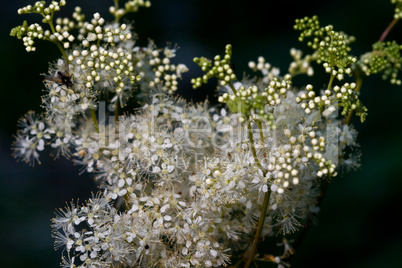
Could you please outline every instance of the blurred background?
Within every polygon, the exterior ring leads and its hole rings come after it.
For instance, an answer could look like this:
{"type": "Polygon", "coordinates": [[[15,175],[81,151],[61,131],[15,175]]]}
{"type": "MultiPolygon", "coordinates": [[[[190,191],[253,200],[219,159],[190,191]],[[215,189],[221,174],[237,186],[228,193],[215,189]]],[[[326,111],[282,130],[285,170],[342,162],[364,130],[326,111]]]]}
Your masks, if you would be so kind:
{"type": "MultiPolygon", "coordinates": [[[[139,45],[146,45],[149,38],[154,40],[158,47],[163,47],[169,42],[180,47],[174,62],[186,64],[190,69],[181,82],[178,93],[189,100],[198,101],[208,98],[215,104],[214,82],[195,91],[191,87],[190,78],[200,76],[199,67],[191,61],[194,56],[212,57],[224,53],[224,46],[230,42],[233,46],[233,61],[239,78],[247,68],[247,63],[261,55],[285,73],[290,62],[289,49],[293,47],[306,49],[304,45],[297,41],[298,34],[292,28],[295,19],[306,16],[319,15],[322,25],[333,24],[336,30],[341,30],[356,37],[357,41],[352,47],[354,55],[359,55],[371,49],[371,44],[377,41],[393,16],[394,6],[384,0],[316,0],[293,1],[287,0],[246,1],[222,0],[152,0],[152,8],[144,9],[126,19],[135,20],[135,29],[139,36],[139,45]]],[[[318,225],[310,229],[292,261],[292,267],[402,267],[400,256],[402,249],[402,230],[399,219],[402,211],[402,136],[401,117],[402,87],[393,86],[377,77],[371,77],[364,82],[362,90],[362,100],[370,112],[364,125],[356,119],[354,123],[359,132],[362,155],[360,169],[334,178],[323,200],[318,225]]],[[[79,168],[66,159],[53,160],[46,151],[41,156],[42,164],[32,167],[15,160],[11,155],[11,143],[16,132],[18,119],[30,110],[41,111],[42,77],[38,74],[47,72],[48,63],[60,57],[57,48],[49,43],[37,42],[37,53],[26,53],[21,40],[9,36],[10,29],[21,24],[25,20],[31,23],[39,19],[38,15],[17,15],[17,9],[35,2],[26,0],[12,1],[1,0],[0,19],[0,50],[2,62],[0,74],[0,241],[0,267],[59,267],[61,251],[54,251],[50,225],[55,209],[63,207],[73,199],[83,201],[91,196],[91,192],[96,192],[96,186],[87,174],[78,175],[79,168]]],[[[88,1],[69,0],[59,16],[70,16],[75,6],[80,5],[89,19],[97,11],[107,20],[112,20],[107,10],[113,1],[88,1]]],[[[402,22],[398,23],[387,40],[399,39],[402,44],[402,22]]],[[[325,75],[322,80],[315,80],[314,87],[323,87],[329,79],[325,75]]],[[[303,85],[307,80],[295,80],[295,85],[303,85]]],[[[276,267],[272,263],[258,267],[276,267]]]]}

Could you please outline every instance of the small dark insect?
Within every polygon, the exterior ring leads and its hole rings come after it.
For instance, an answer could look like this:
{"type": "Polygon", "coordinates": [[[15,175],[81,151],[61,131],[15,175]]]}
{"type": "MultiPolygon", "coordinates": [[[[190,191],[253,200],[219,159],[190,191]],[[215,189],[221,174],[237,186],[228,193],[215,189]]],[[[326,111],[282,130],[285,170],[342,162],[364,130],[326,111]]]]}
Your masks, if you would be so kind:
{"type": "Polygon", "coordinates": [[[149,249],[149,245],[145,245],[144,249],[145,247],[145,249],[149,249]]]}
{"type": "Polygon", "coordinates": [[[72,76],[69,75],[69,66],[68,61],[64,59],[63,64],[63,71],[57,71],[55,75],[55,76],[48,75],[44,74],[42,74],[46,80],[55,82],[57,83],[66,85],[69,88],[71,88],[73,84],[71,80],[72,76]]]}

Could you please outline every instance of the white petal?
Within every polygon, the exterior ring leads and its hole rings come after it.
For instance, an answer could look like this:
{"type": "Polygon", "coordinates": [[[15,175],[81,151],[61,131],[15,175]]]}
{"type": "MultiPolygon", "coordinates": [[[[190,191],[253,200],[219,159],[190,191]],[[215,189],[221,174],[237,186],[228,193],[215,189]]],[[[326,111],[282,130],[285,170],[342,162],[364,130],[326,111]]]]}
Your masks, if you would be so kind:
{"type": "Polygon", "coordinates": [[[264,186],[263,184],[262,190],[263,192],[267,192],[268,190],[268,188],[266,184],[264,186]]]}

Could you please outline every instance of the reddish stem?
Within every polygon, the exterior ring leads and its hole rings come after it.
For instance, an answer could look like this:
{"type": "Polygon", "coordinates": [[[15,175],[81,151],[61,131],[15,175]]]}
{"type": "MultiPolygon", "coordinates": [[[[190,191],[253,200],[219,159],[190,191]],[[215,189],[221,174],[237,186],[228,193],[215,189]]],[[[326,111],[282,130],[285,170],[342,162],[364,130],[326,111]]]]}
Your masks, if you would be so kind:
{"type": "Polygon", "coordinates": [[[385,39],[388,34],[398,21],[398,19],[393,19],[391,22],[382,34],[379,40],[380,42],[384,42],[385,39]]]}

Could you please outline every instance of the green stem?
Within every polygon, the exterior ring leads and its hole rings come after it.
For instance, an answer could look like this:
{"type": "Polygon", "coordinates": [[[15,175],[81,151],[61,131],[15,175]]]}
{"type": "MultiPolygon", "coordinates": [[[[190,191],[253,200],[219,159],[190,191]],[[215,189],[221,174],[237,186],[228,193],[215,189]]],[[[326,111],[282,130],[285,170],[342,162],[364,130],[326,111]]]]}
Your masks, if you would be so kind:
{"type": "Polygon", "coordinates": [[[235,95],[237,94],[237,92],[232,83],[230,82],[232,81],[228,82],[228,84],[232,90],[235,95]]]}
{"type": "Polygon", "coordinates": [[[71,63],[69,60],[67,55],[65,51],[61,45],[57,40],[56,42],[52,42],[56,44],[63,56],[67,61],[69,63],[71,63]]]}
{"type": "Polygon", "coordinates": [[[333,81],[335,77],[334,75],[331,75],[327,88],[327,90],[330,90],[332,86],[333,81]]]}
{"type": "MultiPolygon", "coordinates": [[[[247,259],[247,261],[244,267],[244,268],[248,268],[251,264],[254,259],[255,253],[256,253],[259,241],[264,224],[267,213],[267,210],[269,203],[271,191],[269,188],[268,191],[265,193],[262,208],[261,213],[254,238],[252,247],[247,259]]],[[[262,170],[263,174],[264,178],[266,174],[266,172],[262,167],[260,163],[256,153],[253,135],[251,126],[251,122],[249,122],[248,125],[248,133],[252,151],[253,157],[258,167],[262,170]]],[[[264,143],[264,138],[262,134],[262,125],[260,121],[257,124],[259,128],[261,137],[261,142],[264,143]]]]}
{"type": "MultiPolygon", "coordinates": [[[[361,88],[363,80],[362,80],[361,76],[357,73],[355,74],[356,78],[356,89],[355,87],[354,91],[359,92],[361,88]]],[[[345,123],[347,126],[350,122],[353,114],[353,110],[350,110],[346,118],[345,119],[345,123]]]]}
{"type": "Polygon", "coordinates": [[[254,259],[254,256],[256,252],[259,241],[260,236],[262,231],[266,215],[270,197],[271,191],[270,189],[265,193],[264,198],[263,205],[257,228],[256,234],[255,234],[252,248],[247,261],[244,267],[244,268],[248,268],[251,264],[251,263],[254,259]]]}
{"type": "Polygon", "coordinates": [[[261,143],[261,146],[263,146],[264,142],[264,138],[262,130],[262,125],[260,121],[257,123],[259,127],[259,131],[261,143]]]}
{"type": "MultiPolygon", "coordinates": [[[[115,22],[119,22],[119,21],[122,16],[119,16],[117,12],[119,9],[119,0],[114,0],[115,13],[114,17],[115,15],[115,22]]],[[[124,14],[123,15],[124,17],[124,14]]]]}
{"type": "MultiPolygon", "coordinates": [[[[248,124],[248,133],[250,144],[250,145],[254,160],[259,168],[265,173],[263,169],[261,164],[260,163],[256,152],[254,140],[252,131],[251,122],[251,120],[248,124]]],[[[262,141],[263,143],[263,140],[262,141]]],[[[265,177],[265,174],[264,175],[265,177]]]]}
{"type": "Polygon", "coordinates": [[[97,119],[95,110],[92,108],[90,108],[91,116],[93,122],[96,130],[99,134],[99,127],[97,119]]]}
{"type": "MultiPolygon", "coordinates": [[[[52,42],[56,44],[63,56],[67,61],[69,63],[71,62],[68,59],[68,57],[64,49],[60,43],[56,38],[55,40],[51,40],[52,42]]],[[[51,29],[53,36],[56,32],[53,23],[53,12],[51,15],[51,18],[48,23],[51,29]]],[[[43,17],[45,17],[45,14],[42,14],[43,17]]]]}
{"type": "Polygon", "coordinates": [[[115,128],[116,138],[118,134],[118,127],[119,123],[118,125],[119,119],[119,101],[117,98],[115,105],[114,115],[115,121],[115,128]]]}
{"type": "Polygon", "coordinates": [[[118,122],[119,120],[119,100],[117,99],[115,104],[115,108],[114,112],[115,122],[118,122]]]}

